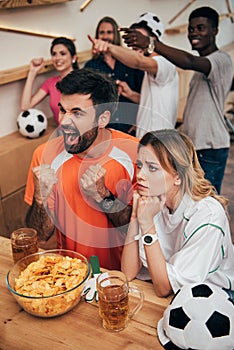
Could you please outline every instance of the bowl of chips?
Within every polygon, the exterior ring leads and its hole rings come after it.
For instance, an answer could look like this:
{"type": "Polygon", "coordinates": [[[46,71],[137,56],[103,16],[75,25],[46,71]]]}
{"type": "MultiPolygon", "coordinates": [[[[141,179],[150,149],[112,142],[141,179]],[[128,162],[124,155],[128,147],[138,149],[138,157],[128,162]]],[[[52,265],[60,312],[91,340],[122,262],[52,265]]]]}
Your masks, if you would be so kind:
{"type": "Polygon", "coordinates": [[[8,288],[17,301],[25,311],[35,316],[44,317],[52,317],[61,315],[69,311],[77,305],[80,300],[83,289],[86,281],[89,277],[90,273],[90,266],[87,259],[79,253],[63,249],[53,249],[32,254],[19,260],[8,273],[6,279],[6,283],[8,288]]]}

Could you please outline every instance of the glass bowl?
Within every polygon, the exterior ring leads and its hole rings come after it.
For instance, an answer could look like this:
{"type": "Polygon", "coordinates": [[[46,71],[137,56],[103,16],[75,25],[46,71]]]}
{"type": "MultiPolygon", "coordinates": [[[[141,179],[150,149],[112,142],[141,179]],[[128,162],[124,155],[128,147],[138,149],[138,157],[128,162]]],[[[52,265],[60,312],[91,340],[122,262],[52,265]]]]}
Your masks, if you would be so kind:
{"type": "Polygon", "coordinates": [[[80,300],[83,289],[86,281],[89,277],[90,273],[90,266],[88,260],[82,255],[73,251],[62,249],[53,249],[32,254],[19,260],[9,271],[6,278],[7,287],[21,307],[27,312],[35,316],[44,317],[52,317],[61,315],[69,311],[77,305],[80,300]]]}

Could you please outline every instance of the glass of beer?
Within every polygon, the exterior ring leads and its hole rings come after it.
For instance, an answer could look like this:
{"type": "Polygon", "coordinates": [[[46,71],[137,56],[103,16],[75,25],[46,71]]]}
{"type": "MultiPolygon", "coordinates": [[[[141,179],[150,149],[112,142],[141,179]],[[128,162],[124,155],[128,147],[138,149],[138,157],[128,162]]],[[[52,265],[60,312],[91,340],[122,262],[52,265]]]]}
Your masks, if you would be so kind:
{"type": "Polygon", "coordinates": [[[97,281],[97,286],[99,309],[99,314],[102,320],[103,327],[110,331],[117,332],[122,330],[126,328],[128,321],[139,311],[143,304],[144,296],[143,292],[139,288],[135,286],[130,286],[124,273],[117,271],[107,271],[98,276],[97,281]],[[129,298],[131,293],[138,295],[138,300],[137,304],[130,308],[129,298]]]}
{"type": "Polygon", "coordinates": [[[38,252],[38,241],[37,232],[35,229],[31,228],[21,228],[12,232],[11,237],[11,242],[12,252],[14,263],[15,263],[22,258],[31,254],[38,252]]]}

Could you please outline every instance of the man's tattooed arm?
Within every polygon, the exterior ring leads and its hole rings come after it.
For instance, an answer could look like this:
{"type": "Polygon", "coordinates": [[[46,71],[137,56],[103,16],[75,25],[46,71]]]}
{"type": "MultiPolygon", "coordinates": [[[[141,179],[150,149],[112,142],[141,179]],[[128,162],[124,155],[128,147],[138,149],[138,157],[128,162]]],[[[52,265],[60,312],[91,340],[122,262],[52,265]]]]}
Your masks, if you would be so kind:
{"type": "Polygon", "coordinates": [[[39,240],[43,241],[47,241],[52,235],[54,232],[55,226],[47,212],[45,207],[43,203],[39,203],[34,199],[31,207],[30,207],[26,217],[26,223],[28,227],[31,227],[37,230],[39,240]]]}

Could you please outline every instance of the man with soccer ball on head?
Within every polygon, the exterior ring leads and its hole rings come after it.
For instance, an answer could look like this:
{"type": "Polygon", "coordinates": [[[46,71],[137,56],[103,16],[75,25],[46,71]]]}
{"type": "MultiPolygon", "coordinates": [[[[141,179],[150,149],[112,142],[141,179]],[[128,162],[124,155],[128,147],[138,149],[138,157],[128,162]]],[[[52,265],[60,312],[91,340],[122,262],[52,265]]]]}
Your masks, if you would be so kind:
{"type": "MultiPolygon", "coordinates": [[[[143,50],[136,47],[132,50],[98,39],[93,38],[89,35],[88,37],[93,44],[93,53],[108,53],[127,66],[141,70],[145,72],[140,94],[135,92],[124,82],[118,82],[118,86],[120,93],[139,105],[136,122],[136,136],[141,137],[148,131],[166,128],[174,128],[176,123],[178,100],[178,75],[175,66],[162,56],[153,51],[153,46],[143,50]]],[[[138,17],[136,21],[131,26],[134,30],[147,36],[147,38],[152,38],[158,36],[162,37],[164,32],[163,25],[159,18],[155,14],[147,13],[138,17]]]]}
{"type": "Polygon", "coordinates": [[[189,53],[164,44],[159,35],[152,36],[152,41],[147,37],[135,29],[125,29],[125,35],[123,35],[125,42],[129,47],[137,47],[145,50],[150,46],[156,52],[161,55],[174,64],[182,69],[191,70],[195,72],[191,81],[187,101],[184,112],[182,129],[192,140],[196,149],[199,161],[205,173],[206,178],[214,185],[218,193],[220,192],[230,145],[230,136],[225,124],[224,113],[224,104],[232,83],[233,75],[233,67],[231,58],[226,52],[219,50],[216,44],[216,36],[218,33],[219,15],[215,10],[209,7],[201,7],[192,11],[189,17],[188,32],[188,38],[191,44],[193,50],[197,51],[200,56],[196,56],[189,53]]]}

